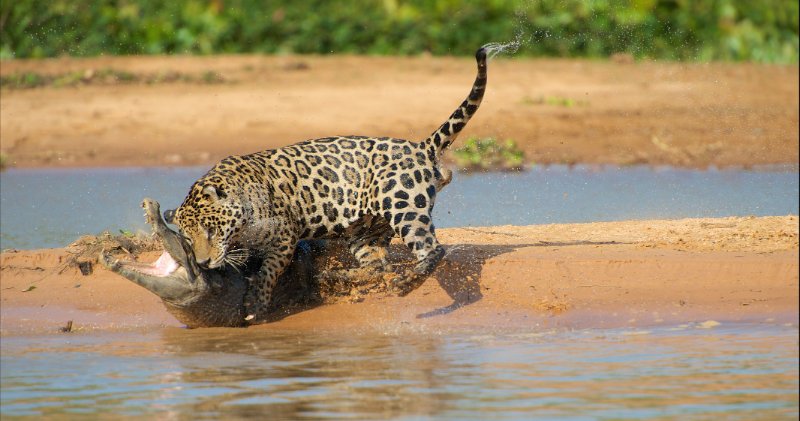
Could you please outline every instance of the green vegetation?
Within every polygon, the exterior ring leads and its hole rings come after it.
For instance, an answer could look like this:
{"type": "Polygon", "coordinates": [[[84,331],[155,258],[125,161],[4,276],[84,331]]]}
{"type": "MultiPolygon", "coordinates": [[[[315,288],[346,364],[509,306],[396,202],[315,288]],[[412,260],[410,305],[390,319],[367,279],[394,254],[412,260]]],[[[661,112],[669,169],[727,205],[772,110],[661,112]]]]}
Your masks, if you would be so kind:
{"type": "Polygon", "coordinates": [[[40,74],[33,72],[21,72],[6,76],[0,77],[0,86],[6,87],[5,86],[21,88],[33,88],[45,85],[46,83],[44,79],[40,74]]]}
{"type": "Polygon", "coordinates": [[[221,75],[213,71],[205,71],[198,75],[194,75],[180,72],[170,71],[151,74],[137,74],[109,68],[99,70],[89,69],[50,75],[27,71],[11,74],[7,76],[0,77],[0,87],[15,89],[29,89],[43,86],[60,87],[70,87],[86,85],[109,85],[138,83],[153,84],[175,82],[210,84],[223,83],[227,81],[221,75]]]}
{"type": "Polygon", "coordinates": [[[798,1],[791,0],[365,0],[346,2],[315,0],[137,0],[46,0],[3,1],[0,7],[0,58],[148,54],[298,53],[418,54],[426,51],[438,55],[467,55],[484,42],[509,40],[521,31],[526,41],[518,54],[541,56],[607,57],[618,52],[638,58],[693,60],[748,60],[764,62],[796,63],[798,59],[798,1]]]}
{"type": "Polygon", "coordinates": [[[452,154],[456,162],[457,168],[467,171],[522,170],[525,159],[523,151],[519,149],[513,140],[508,139],[501,143],[492,138],[484,138],[482,139],[471,137],[464,144],[464,146],[455,149],[452,154]]]}
{"type": "Polygon", "coordinates": [[[578,106],[587,106],[590,104],[585,100],[577,100],[572,98],[556,96],[552,96],[532,98],[526,96],[520,101],[525,105],[537,105],[542,104],[546,105],[570,108],[578,106]]]}
{"type": "Polygon", "coordinates": [[[121,235],[128,238],[132,238],[136,236],[135,235],[132,231],[124,229],[120,229],[119,231],[121,235]]]}

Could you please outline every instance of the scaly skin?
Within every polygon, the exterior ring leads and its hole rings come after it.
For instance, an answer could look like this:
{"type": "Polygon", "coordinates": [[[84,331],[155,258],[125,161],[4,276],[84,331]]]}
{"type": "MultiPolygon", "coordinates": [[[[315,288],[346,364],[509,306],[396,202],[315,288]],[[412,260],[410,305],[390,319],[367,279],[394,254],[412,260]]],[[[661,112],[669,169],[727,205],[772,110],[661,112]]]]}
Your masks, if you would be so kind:
{"type": "MultiPolygon", "coordinates": [[[[114,272],[144,287],[161,298],[169,312],[189,328],[204,327],[234,327],[246,325],[244,299],[248,290],[249,284],[245,274],[229,267],[211,270],[200,268],[197,264],[191,247],[182,236],[171,230],[162,219],[158,202],[151,199],[144,199],[142,206],[145,210],[146,219],[162,242],[167,256],[163,256],[161,261],[171,263],[170,258],[175,261],[169,268],[169,273],[155,266],[133,262],[119,262],[103,251],[100,256],[100,262],[114,272]]],[[[306,286],[311,282],[312,274],[310,252],[305,248],[299,248],[289,270],[283,274],[284,282],[300,282],[306,286]]]]}

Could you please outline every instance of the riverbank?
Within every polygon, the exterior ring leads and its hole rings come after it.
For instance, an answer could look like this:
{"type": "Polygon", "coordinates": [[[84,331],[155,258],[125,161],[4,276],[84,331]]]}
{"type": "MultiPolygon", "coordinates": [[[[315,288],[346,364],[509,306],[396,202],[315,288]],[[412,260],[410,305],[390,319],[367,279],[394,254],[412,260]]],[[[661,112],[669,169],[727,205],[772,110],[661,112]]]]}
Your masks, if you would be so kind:
{"type": "MultiPolygon", "coordinates": [[[[404,298],[377,294],[356,295],[308,309],[295,310],[276,321],[249,329],[327,330],[460,329],[517,329],[634,327],[639,328],[687,323],[709,327],[733,321],[798,323],[798,221],[797,216],[664,220],[523,226],[510,226],[443,229],[436,232],[448,251],[445,261],[423,285],[404,298]]],[[[154,295],[95,264],[91,275],[83,276],[79,267],[71,265],[71,249],[4,251],[0,256],[0,331],[1,335],[56,334],[71,320],[73,332],[149,330],[180,326],[154,295]]],[[[153,261],[159,252],[145,252],[139,259],[153,261]]],[[[396,258],[409,258],[398,245],[396,258]]]]}
{"type": "MultiPolygon", "coordinates": [[[[422,139],[435,129],[464,98],[475,75],[474,61],[467,58],[427,57],[275,56],[156,57],[158,56],[3,61],[0,74],[5,77],[35,72],[31,80],[53,80],[45,86],[25,89],[25,77],[3,87],[0,97],[0,153],[6,166],[20,167],[145,166],[209,165],[228,155],[246,153],[288,145],[308,138],[352,134],[422,139]]],[[[715,63],[634,62],[624,59],[606,61],[498,58],[489,64],[489,84],[484,103],[455,146],[472,136],[514,140],[529,163],[554,164],[670,165],[680,167],[746,167],[798,163],[798,66],[715,63]]]]}

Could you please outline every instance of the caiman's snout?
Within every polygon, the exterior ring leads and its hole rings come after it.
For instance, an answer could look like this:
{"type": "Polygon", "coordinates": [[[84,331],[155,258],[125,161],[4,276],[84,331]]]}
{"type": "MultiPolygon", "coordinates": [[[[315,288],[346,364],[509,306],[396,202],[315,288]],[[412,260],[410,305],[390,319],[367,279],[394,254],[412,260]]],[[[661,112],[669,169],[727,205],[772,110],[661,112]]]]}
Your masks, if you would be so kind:
{"type": "Polygon", "coordinates": [[[143,204],[146,218],[161,241],[165,251],[159,259],[152,264],[132,262],[120,262],[105,253],[101,253],[101,262],[112,271],[144,287],[162,299],[167,308],[176,318],[190,327],[219,326],[242,326],[245,322],[243,301],[248,285],[246,279],[240,275],[201,269],[196,263],[208,265],[209,259],[197,259],[190,246],[181,235],[167,227],[165,222],[161,217],[158,203],[151,199],[144,199],[143,204]]]}
{"type": "MultiPolygon", "coordinates": [[[[178,233],[169,229],[160,214],[158,202],[145,198],[143,205],[147,219],[165,249],[165,253],[153,264],[130,262],[120,262],[103,251],[100,257],[103,264],[116,273],[144,287],[161,298],[169,311],[188,327],[239,326],[246,324],[245,297],[249,288],[248,273],[242,273],[238,269],[225,267],[225,254],[215,260],[208,258],[198,259],[189,243],[178,233]],[[203,267],[216,265],[220,269],[208,270],[203,267]]],[[[298,246],[294,260],[282,277],[280,283],[286,285],[292,282],[307,286],[313,279],[313,262],[310,248],[298,246]]]]}
{"type": "Polygon", "coordinates": [[[202,282],[202,278],[198,281],[196,271],[179,262],[185,262],[195,258],[186,252],[191,249],[185,245],[179,235],[168,228],[160,216],[159,204],[151,199],[145,199],[142,204],[145,211],[146,220],[151,224],[155,233],[160,237],[166,251],[154,264],[144,264],[132,262],[120,262],[111,258],[106,252],[101,252],[101,262],[111,270],[146,288],[164,300],[172,302],[181,302],[193,297],[197,292],[198,282],[202,282]]]}

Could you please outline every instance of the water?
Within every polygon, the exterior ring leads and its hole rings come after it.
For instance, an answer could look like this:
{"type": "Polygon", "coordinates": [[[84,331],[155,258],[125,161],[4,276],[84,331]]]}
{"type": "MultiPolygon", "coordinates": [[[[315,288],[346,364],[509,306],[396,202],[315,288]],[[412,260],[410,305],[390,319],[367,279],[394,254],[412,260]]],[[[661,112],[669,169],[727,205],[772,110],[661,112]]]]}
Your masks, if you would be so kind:
{"type": "MultiPolygon", "coordinates": [[[[27,337],[3,337],[0,358],[0,413],[2,417],[94,418],[143,417],[206,419],[235,418],[304,419],[642,419],[798,419],[798,325],[724,323],[710,330],[691,325],[638,329],[547,330],[535,327],[494,328],[434,331],[411,324],[382,331],[366,322],[359,330],[338,332],[282,331],[266,328],[189,330],[169,328],[140,332],[99,332],[27,337]]],[[[435,218],[439,227],[582,222],[633,219],[798,214],[798,169],[763,171],[701,171],[670,169],[542,166],[525,173],[458,174],[437,199],[435,218]]],[[[145,196],[157,198],[165,209],[175,207],[205,168],[137,168],[129,169],[10,170],[1,174],[0,219],[2,247],[29,248],[63,246],[81,235],[121,229],[146,229],[138,203],[145,196]]]]}
{"type": "Polygon", "coordinates": [[[499,54],[506,54],[513,55],[519,48],[523,42],[524,31],[517,31],[514,40],[504,43],[493,42],[483,45],[481,48],[485,49],[488,59],[492,59],[499,54]]]}
{"type": "Polygon", "coordinates": [[[22,415],[61,417],[133,416],[182,417],[193,419],[246,418],[294,419],[345,418],[370,419],[534,419],[712,419],[798,419],[798,329],[796,325],[722,325],[711,331],[690,325],[646,331],[621,329],[615,330],[473,332],[415,332],[410,328],[396,332],[278,332],[267,329],[206,329],[191,331],[173,328],[147,333],[74,334],[44,337],[4,337],[0,364],[0,416],[22,415]]]}
{"type": "MultiPolygon", "coordinates": [[[[552,166],[535,168],[522,174],[498,173],[470,175],[454,174],[454,180],[438,196],[434,216],[437,227],[541,224],[664,218],[785,215],[798,213],[798,174],[796,168],[769,171],[656,169],[645,167],[628,167],[624,168],[579,166],[575,167],[552,166]]],[[[0,248],[32,248],[61,247],[86,234],[97,234],[105,230],[147,230],[139,205],[143,197],[154,197],[166,209],[177,207],[193,183],[207,168],[188,168],[58,169],[37,170],[11,169],[0,174],[0,248]]]]}

